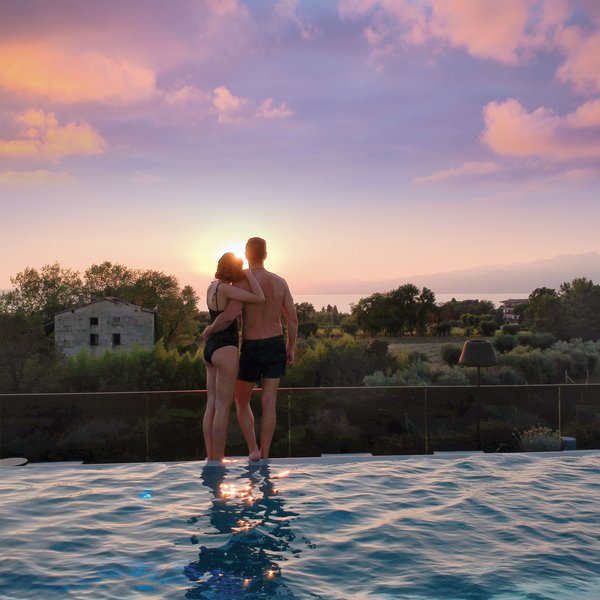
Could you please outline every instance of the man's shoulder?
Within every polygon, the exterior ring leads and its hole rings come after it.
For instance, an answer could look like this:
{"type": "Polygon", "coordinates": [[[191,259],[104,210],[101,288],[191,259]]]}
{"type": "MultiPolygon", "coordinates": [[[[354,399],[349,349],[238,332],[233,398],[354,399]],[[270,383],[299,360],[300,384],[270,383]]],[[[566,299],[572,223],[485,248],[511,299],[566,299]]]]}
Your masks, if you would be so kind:
{"type": "Polygon", "coordinates": [[[287,287],[287,283],[285,279],[279,275],[273,272],[269,271],[267,271],[268,276],[274,281],[282,285],[287,287]]]}

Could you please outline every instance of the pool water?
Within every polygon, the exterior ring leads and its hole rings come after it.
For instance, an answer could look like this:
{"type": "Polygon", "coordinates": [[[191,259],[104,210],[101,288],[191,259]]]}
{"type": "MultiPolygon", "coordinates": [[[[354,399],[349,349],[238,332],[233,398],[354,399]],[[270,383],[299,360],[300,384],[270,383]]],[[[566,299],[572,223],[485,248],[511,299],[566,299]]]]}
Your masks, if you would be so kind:
{"type": "Polygon", "coordinates": [[[217,598],[430,599],[597,599],[600,595],[600,455],[563,454],[542,456],[529,454],[489,455],[437,459],[433,457],[353,459],[337,464],[316,459],[296,462],[277,461],[259,467],[238,460],[224,468],[204,467],[203,463],[109,465],[105,466],[43,465],[1,470],[0,478],[0,597],[4,599],[55,598],[217,598]]]}

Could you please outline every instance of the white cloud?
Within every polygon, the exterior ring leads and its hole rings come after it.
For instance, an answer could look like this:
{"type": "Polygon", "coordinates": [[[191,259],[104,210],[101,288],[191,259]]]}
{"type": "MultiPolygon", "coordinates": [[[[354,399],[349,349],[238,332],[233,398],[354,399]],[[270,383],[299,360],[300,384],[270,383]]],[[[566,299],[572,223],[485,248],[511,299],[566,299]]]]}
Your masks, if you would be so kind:
{"type": "Polygon", "coordinates": [[[503,169],[501,166],[493,162],[468,162],[459,167],[449,169],[436,172],[426,176],[415,178],[414,183],[419,185],[423,184],[434,183],[451,179],[478,177],[495,173],[503,169]]]}

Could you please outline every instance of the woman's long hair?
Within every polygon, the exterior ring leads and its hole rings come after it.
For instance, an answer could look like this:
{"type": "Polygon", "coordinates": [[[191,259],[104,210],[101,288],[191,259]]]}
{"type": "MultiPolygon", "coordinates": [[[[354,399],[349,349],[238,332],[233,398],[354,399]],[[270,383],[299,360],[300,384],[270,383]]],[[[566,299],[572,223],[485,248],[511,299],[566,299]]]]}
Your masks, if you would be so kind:
{"type": "Polygon", "coordinates": [[[243,272],[243,260],[231,252],[227,252],[218,260],[217,269],[214,278],[233,283],[242,279],[244,275],[243,272]]]}

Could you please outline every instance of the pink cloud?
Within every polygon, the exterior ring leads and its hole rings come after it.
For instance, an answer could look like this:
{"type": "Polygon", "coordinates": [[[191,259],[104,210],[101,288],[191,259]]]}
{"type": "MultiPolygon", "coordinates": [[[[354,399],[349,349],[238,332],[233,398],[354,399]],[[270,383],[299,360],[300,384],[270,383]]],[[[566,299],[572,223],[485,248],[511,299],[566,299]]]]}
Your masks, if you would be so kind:
{"type": "Polygon", "coordinates": [[[258,109],[255,116],[260,119],[275,119],[290,117],[293,113],[283,102],[278,106],[273,106],[273,98],[267,98],[258,109]]]}
{"type": "Polygon", "coordinates": [[[422,184],[435,183],[452,179],[476,177],[495,173],[501,170],[501,166],[493,162],[467,162],[461,166],[437,172],[426,176],[415,178],[414,183],[420,185],[422,184]]]}
{"type": "Polygon", "coordinates": [[[283,102],[278,106],[273,106],[273,98],[267,98],[257,109],[253,102],[247,98],[236,96],[229,91],[226,87],[222,86],[214,90],[212,103],[217,112],[217,119],[219,123],[226,124],[239,123],[255,119],[259,120],[276,119],[290,117],[293,113],[283,102]]]}
{"type": "Polygon", "coordinates": [[[9,140],[0,140],[0,155],[10,156],[57,158],[70,155],[94,155],[104,153],[108,146],[104,138],[86,122],[72,122],[60,127],[54,114],[34,109],[30,109],[17,116],[16,122],[24,128],[19,132],[20,138],[9,140]]]}
{"type": "Polygon", "coordinates": [[[150,98],[155,92],[155,73],[143,65],[127,59],[98,52],[80,52],[69,49],[61,49],[54,45],[35,42],[3,44],[0,48],[0,86],[21,95],[43,97],[55,102],[66,103],[95,101],[113,103],[131,103],[150,98]]]}
{"type": "Polygon", "coordinates": [[[219,123],[233,123],[240,122],[247,119],[247,108],[250,101],[246,98],[234,96],[226,87],[222,86],[214,89],[213,100],[213,107],[217,110],[219,123]]]}
{"type": "Polygon", "coordinates": [[[516,99],[510,99],[504,102],[491,102],[485,106],[483,112],[485,128],[481,136],[482,141],[498,154],[520,157],[536,156],[552,160],[568,160],[582,158],[600,158],[600,140],[597,135],[588,136],[581,126],[583,118],[576,111],[564,117],[559,116],[542,106],[529,113],[516,99]],[[576,128],[572,125],[573,121],[577,124],[576,128]]]}
{"type": "Polygon", "coordinates": [[[432,0],[431,34],[445,40],[452,46],[466,48],[470,54],[483,58],[489,58],[502,62],[514,63],[518,61],[518,52],[524,41],[528,12],[531,2],[523,0],[504,0],[500,2],[481,2],[481,0],[432,0]]]}
{"type": "Polygon", "coordinates": [[[600,32],[597,27],[600,22],[600,11],[593,2],[586,3],[585,8],[596,25],[595,29],[587,30],[568,24],[573,12],[573,3],[568,0],[505,0],[498,2],[475,0],[425,0],[415,3],[405,0],[342,0],[339,7],[340,15],[345,18],[366,20],[363,33],[370,47],[370,57],[375,67],[379,70],[383,59],[407,45],[419,46],[433,52],[439,51],[440,44],[455,48],[463,48],[474,57],[510,64],[531,60],[535,52],[558,50],[564,55],[564,62],[557,70],[557,79],[572,84],[581,92],[600,92],[600,32]]]}
{"type": "Polygon", "coordinates": [[[600,127],[600,99],[588,101],[577,109],[567,117],[567,123],[572,127],[577,128],[600,127]]]}
{"type": "Polygon", "coordinates": [[[298,10],[299,0],[278,0],[274,7],[276,14],[280,17],[291,22],[297,26],[300,32],[302,39],[307,40],[313,40],[322,37],[323,33],[321,29],[298,15],[298,10]]]}
{"type": "Polygon", "coordinates": [[[565,56],[565,62],[557,69],[557,77],[560,81],[572,83],[577,90],[583,93],[595,93],[600,92],[600,31],[597,30],[591,33],[585,31],[578,27],[571,27],[563,31],[559,39],[559,45],[565,56]]]}
{"type": "Polygon", "coordinates": [[[165,102],[170,106],[209,104],[211,100],[211,95],[194,86],[189,85],[185,85],[177,89],[165,92],[165,102]]]}

